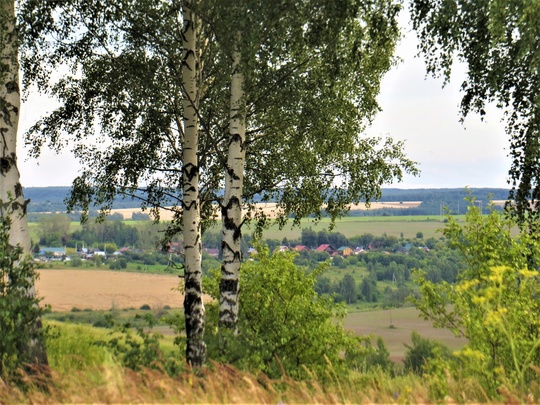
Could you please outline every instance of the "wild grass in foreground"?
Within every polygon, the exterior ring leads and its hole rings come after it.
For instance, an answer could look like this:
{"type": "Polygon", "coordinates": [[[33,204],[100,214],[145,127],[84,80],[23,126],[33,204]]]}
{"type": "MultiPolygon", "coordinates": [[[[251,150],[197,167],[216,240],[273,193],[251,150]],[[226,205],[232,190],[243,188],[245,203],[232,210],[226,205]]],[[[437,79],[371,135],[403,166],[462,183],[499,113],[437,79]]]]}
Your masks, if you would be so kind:
{"type": "Polygon", "coordinates": [[[41,404],[64,403],[234,403],[422,403],[509,402],[538,403],[540,396],[540,385],[533,382],[524,395],[517,394],[517,390],[501,386],[497,396],[490,395],[483,389],[479,379],[466,375],[460,376],[452,375],[436,362],[422,375],[404,371],[390,372],[375,368],[362,372],[352,372],[346,375],[340,374],[329,361],[324,372],[318,375],[306,370],[307,377],[301,381],[294,380],[284,371],[276,378],[269,378],[263,373],[252,373],[240,370],[230,365],[212,362],[203,370],[192,370],[183,365],[181,353],[171,354],[176,357],[180,365],[177,373],[171,376],[159,362],[150,362],[147,367],[138,367],[138,371],[125,367],[111,346],[99,344],[112,336],[108,330],[88,326],[49,322],[54,330],[47,342],[51,368],[49,376],[29,375],[21,373],[23,385],[0,381],[0,404],[37,403],[41,404]]]}
{"type": "Polygon", "coordinates": [[[396,377],[380,372],[356,375],[344,381],[333,380],[323,383],[317,380],[295,381],[285,376],[272,380],[262,374],[256,375],[238,370],[228,365],[211,364],[207,369],[195,371],[187,370],[173,378],[158,370],[144,369],[138,372],[115,365],[108,365],[64,373],[52,369],[44,390],[43,380],[25,375],[26,389],[21,388],[0,382],[0,404],[38,403],[42,404],[59,403],[256,403],[266,404],[287,403],[464,403],[468,402],[497,403],[538,403],[540,388],[537,383],[531,386],[531,393],[525,397],[520,397],[502,387],[500,397],[494,400],[488,397],[475,380],[453,380],[448,377],[443,380],[449,392],[443,399],[434,399],[433,392],[441,382],[411,374],[396,377]]]}

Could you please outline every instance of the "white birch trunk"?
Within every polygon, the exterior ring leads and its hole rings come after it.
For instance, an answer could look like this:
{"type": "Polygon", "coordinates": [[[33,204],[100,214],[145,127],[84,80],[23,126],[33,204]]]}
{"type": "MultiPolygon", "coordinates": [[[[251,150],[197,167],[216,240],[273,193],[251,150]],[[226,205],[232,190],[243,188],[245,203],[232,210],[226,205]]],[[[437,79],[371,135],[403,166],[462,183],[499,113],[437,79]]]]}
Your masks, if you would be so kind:
{"type": "Polygon", "coordinates": [[[244,77],[241,67],[241,53],[237,50],[233,56],[233,71],[231,83],[231,91],[229,137],[229,145],[225,178],[225,194],[222,209],[222,253],[223,251],[220,288],[220,325],[235,330],[238,318],[239,304],[239,277],[241,258],[242,199],[245,158],[245,137],[246,127],[245,123],[246,109],[244,89],[244,77]]]}
{"type": "Polygon", "coordinates": [[[185,254],[184,260],[185,272],[185,291],[184,306],[187,342],[186,353],[186,361],[193,366],[200,367],[205,363],[206,353],[206,346],[203,340],[204,334],[204,321],[205,311],[202,296],[202,249],[200,217],[198,150],[198,133],[199,129],[198,108],[199,97],[197,82],[197,69],[196,51],[197,31],[195,17],[189,1],[185,1],[183,12],[184,24],[183,33],[183,67],[182,65],[184,124],[183,161],[183,234],[185,254]]]}
{"type": "MultiPolygon", "coordinates": [[[[16,151],[19,117],[21,102],[19,80],[19,75],[17,34],[15,26],[15,1],[4,1],[2,5],[5,21],[0,21],[2,30],[1,37],[2,41],[1,48],[1,66],[5,70],[0,76],[1,83],[0,88],[0,197],[4,206],[1,211],[2,215],[11,211],[10,245],[20,245],[25,256],[31,254],[31,240],[29,234],[27,219],[27,205],[29,201],[25,201],[21,184],[17,161],[16,151]],[[5,205],[11,200],[11,209],[6,209],[5,205]]],[[[31,361],[36,365],[47,365],[47,359],[44,344],[40,341],[34,338],[27,349],[31,361]]],[[[32,286],[27,292],[30,297],[36,297],[36,289],[32,286]]],[[[33,328],[41,329],[41,320],[38,319],[33,328]]]]}

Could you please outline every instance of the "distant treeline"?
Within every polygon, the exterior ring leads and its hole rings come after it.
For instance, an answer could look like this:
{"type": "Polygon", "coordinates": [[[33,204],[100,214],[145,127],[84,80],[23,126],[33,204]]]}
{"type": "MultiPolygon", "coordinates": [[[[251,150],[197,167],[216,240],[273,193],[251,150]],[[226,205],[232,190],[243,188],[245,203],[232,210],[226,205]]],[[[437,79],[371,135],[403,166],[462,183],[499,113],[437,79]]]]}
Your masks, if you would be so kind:
{"type": "MultiPolygon", "coordinates": [[[[468,204],[465,199],[469,194],[475,197],[480,205],[486,208],[489,200],[507,200],[509,190],[500,188],[477,188],[473,189],[457,188],[423,189],[405,189],[390,188],[382,190],[381,202],[398,201],[404,202],[411,201],[422,201],[421,205],[415,208],[397,209],[388,208],[365,211],[353,211],[350,215],[438,215],[447,208],[452,214],[464,213],[468,204]]],[[[25,197],[31,201],[28,207],[29,212],[66,212],[65,200],[69,194],[70,187],[30,187],[24,189],[25,197]]],[[[118,196],[114,203],[112,208],[136,208],[140,206],[140,201],[130,198],[118,196]]]]}

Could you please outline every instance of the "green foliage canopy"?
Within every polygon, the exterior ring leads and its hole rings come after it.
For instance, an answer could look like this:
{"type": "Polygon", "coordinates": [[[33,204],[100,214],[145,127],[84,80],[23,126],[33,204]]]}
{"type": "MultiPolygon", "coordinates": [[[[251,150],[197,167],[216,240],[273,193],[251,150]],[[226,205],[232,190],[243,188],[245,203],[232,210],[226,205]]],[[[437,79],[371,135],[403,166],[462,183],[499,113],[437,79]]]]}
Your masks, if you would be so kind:
{"type": "Polygon", "coordinates": [[[468,68],[465,80],[462,85],[461,111],[464,118],[472,111],[485,115],[486,104],[493,102],[504,111],[507,133],[510,139],[510,155],[512,161],[509,173],[512,187],[510,198],[515,200],[515,205],[508,205],[516,213],[520,226],[529,223],[535,230],[540,216],[540,173],[537,162],[540,154],[540,49],[537,44],[540,37],[540,6],[538,1],[520,0],[480,0],[476,1],[460,0],[411,0],[411,13],[413,24],[421,40],[420,48],[425,57],[428,72],[437,75],[441,75],[448,81],[455,58],[465,63],[468,68]]]}
{"type": "MultiPolygon", "coordinates": [[[[315,1],[270,3],[263,1],[236,2],[201,0],[192,4],[200,18],[200,109],[199,169],[203,220],[214,218],[210,202],[220,201],[227,139],[231,55],[236,39],[229,27],[242,30],[248,127],[244,198],[249,204],[258,194],[265,200],[275,199],[282,205],[284,221],[291,214],[296,220],[311,213],[321,215],[324,202],[326,211],[335,217],[345,210],[349,200],[379,198],[381,184],[401,178],[404,172],[417,173],[414,163],[404,157],[403,143],[359,136],[379,109],[376,99],[382,77],[392,66],[392,55],[399,32],[396,17],[400,7],[392,0],[322,2],[315,1]]],[[[22,41],[22,61],[26,89],[33,83],[42,91],[59,100],[61,106],[32,126],[28,136],[36,155],[44,145],[59,149],[71,142],[73,151],[86,168],[74,183],[68,206],[87,209],[93,201],[106,210],[110,207],[117,192],[135,196],[147,207],[178,206],[182,198],[180,179],[182,142],[181,63],[182,44],[180,34],[182,1],[97,1],[44,2],[29,0],[22,3],[19,15],[22,41]],[[50,73],[56,70],[67,72],[58,77],[50,73]]],[[[172,207],[179,217],[182,211],[172,207]]]]}

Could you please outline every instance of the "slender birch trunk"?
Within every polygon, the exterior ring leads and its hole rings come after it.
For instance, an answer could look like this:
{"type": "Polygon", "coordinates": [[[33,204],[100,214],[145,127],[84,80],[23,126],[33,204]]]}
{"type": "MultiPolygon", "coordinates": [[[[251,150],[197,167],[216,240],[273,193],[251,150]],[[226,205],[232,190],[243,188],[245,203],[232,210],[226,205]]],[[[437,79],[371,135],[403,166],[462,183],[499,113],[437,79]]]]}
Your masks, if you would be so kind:
{"type": "Polygon", "coordinates": [[[220,294],[220,326],[236,330],[236,325],[238,320],[239,302],[238,294],[239,290],[239,277],[241,257],[242,198],[245,160],[245,123],[246,109],[244,89],[244,77],[241,66],[241,54],[238,50],[234,52],[233,59],[233,71],[231,83],[231,91],[229,137],[229,143],[225,181],[225,194],[222,209],[222,248],[223,254],[221,271],[220,294]]]}
{"type": "Polygon", "coordinates": [[[185,254],[184,260],[185,270],[185,292],[184,307],[187,342],[186,355],[187,362],[193,366],[199,367],[204,365],[206,356],[206,346],[203,340],[204,334],[205,311],[202,296],[202,248],[200,218],[199,178],[198,155],[198,135],[199,129],[198,106],[199,98],[197,82],[197,54],[196,50],[197,32],[195,15],[190,6],[191,1],[184,1],[183,17],[184,21],[183,34],[183,64],[182,68],[183,82],[184,135],[183,150],[183,234],[185,254]]]}
{"type": "MultiPolygon", "coordinates": [[[[31,240],[29,234],[27,219],[27,205],[29,201],[24,200],[23,189],[20,182],[20,175],[17,165],[16,151],[19,117],[21,102],[19,81],[18,42],[16,28],[15,1],[2,1],[1,6],[1,30],[0,93],[0,198],[4,204],[11,202],[11,209],[13,213],[11,219],[10,244],[14,246],[20,245],[25,256],[31,254],[31,240]]],[[[48,364],[44,343],[38,339],[32,339],[26,349],[32,364],[39,366],[48,364]]],[[[41,321],[39,318],[28,332],[33,334],[42,328],[41,321]]],[[[31,287],[27,292],[30,297],[36,297],[35,287],[31,287]]],[[[2,209],[2,214],[7,210],[2,209]]]]}

